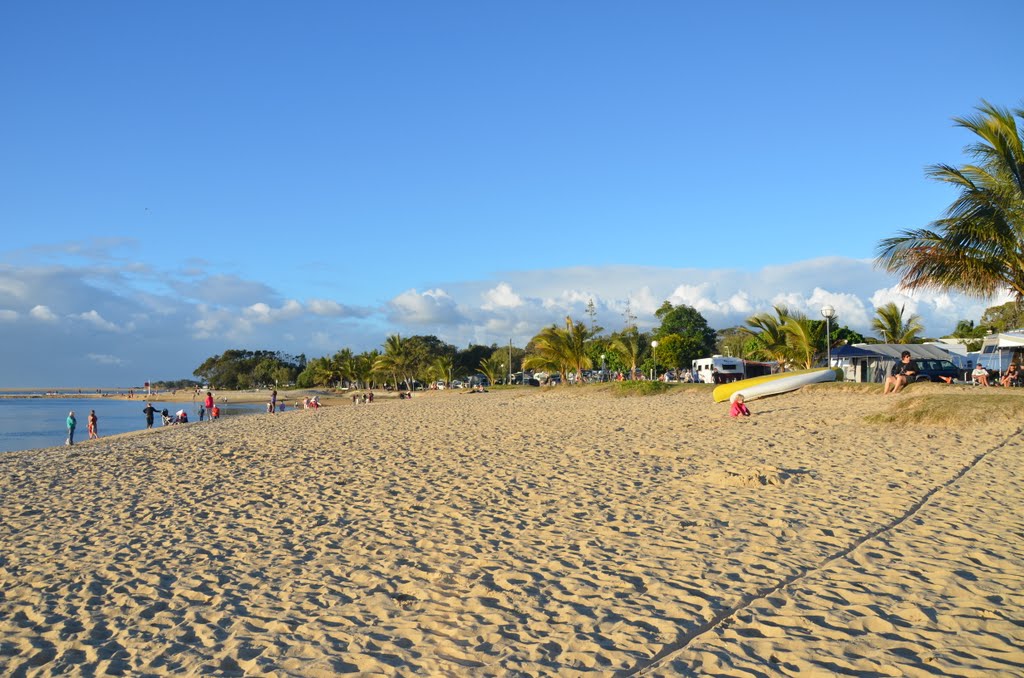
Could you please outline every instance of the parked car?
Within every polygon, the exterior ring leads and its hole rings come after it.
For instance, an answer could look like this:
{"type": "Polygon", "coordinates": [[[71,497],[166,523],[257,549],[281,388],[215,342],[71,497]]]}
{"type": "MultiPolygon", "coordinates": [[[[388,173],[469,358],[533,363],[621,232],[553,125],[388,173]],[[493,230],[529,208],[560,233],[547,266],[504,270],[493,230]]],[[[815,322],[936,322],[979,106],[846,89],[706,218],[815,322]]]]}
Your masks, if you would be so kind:
{"type": "Polygon", "coordinates": [[[962,378],[963,372],[959,369],[949,360],[927,359],[918,359],[914,361],[916,373],[913,380],[920,382],[926,381],[943,382],[962,378]]]}

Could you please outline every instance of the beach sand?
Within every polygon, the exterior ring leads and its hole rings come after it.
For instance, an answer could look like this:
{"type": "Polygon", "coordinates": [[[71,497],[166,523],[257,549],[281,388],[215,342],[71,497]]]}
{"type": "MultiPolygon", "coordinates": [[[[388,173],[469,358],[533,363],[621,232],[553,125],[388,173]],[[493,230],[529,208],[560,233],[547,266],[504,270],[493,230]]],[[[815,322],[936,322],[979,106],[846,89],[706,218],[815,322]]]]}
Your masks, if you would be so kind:
{"type": "Polygon", "coordinates": [[[751,403],[751,418],[733,421],[705,388],[680,388],[662,396],[619,398],[591,388],[524,389],[475,394],[443,392],[369,405],[350,405],[151,430],[57,449],[0,455],[0,674],[440,675],[1024,675],[1024,459],[1019,418],[983,422],[975,429],[869,424],[864,416],[904,405],[930,389],[916,386],[894,398],[820,387],[751,403]]]}

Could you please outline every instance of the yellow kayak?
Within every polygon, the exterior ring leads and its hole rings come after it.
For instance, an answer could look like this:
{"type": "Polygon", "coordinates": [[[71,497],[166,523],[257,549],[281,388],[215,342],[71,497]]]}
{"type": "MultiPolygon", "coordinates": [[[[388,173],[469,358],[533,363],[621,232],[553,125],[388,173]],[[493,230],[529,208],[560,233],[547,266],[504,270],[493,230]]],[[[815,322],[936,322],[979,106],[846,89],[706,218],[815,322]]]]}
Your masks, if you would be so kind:
{"type": "Polygon", "coordinates": [[[719,385],[713,391],[713,398],[715,402],[729,401],[734,394],[741,393],[745,400],[749,400],[794,390],[810,384],[831,381],[835,380],[835,372],[828,368],[816,368],[816,369],[787,372],[760,376],[719,385]]]}

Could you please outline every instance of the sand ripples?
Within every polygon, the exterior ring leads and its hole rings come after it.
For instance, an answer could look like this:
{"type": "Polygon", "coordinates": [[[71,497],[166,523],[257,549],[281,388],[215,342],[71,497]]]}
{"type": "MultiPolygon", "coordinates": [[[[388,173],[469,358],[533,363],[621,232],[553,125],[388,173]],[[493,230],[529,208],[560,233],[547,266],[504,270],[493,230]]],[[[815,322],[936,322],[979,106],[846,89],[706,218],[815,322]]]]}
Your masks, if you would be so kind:
{"type": "Polygon", "coordinates": [[[823,420],[820,397],[798,394],[759,403],[751,421],[731,421],[704,393],[624,400],[566,391],[458,394],[197,425],[108,439],[74,448],[11,455],[0,463],[4,499],[0,524],[0,669],[27,674],[188,672],[245,675],[333,675],[344,673],[459,675],[625,674],[854,672],[887,675],[1024,671],[1020,617],[1022,602],[1021,449],[982,431],[969,444],[946,431],[919,430],[912,438],[863,424],[862,416],[882,406],[880,399],[846,394],[829,401],[829,420],[823,420]],[[982,450],[993,451],[966,474],[951,482],[982,450]]]}

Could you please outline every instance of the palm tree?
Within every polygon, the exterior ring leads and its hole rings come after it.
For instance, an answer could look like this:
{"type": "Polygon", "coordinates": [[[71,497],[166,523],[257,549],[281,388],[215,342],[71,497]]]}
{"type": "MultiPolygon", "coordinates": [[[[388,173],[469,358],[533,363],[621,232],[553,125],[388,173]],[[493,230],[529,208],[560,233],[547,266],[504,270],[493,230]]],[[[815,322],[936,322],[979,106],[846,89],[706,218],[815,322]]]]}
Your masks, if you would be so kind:
{"type": "Polygon", "coordinates": [[[340,382],[342,386],[346,382],[351,383],[354,379],[354,358],[351,349],[345,348],[335,353],[330,361],[331,369],[334,374],[336,382],[340,382]]]}
{"type": "Polygon", "coordinates": [[[452,381],[455,377],[455,365],[453,356],[439,356],[431,363],[430,368],[431,378],[445,382],[445,386],[450,386],[452,381]]]}
{"type": "Polygon", "coordinates": [[[787,346],[793,361],[803,369],[811,369],[814,365],[818,352],[824,341],[824,324],[820,321],[809,319],[805,314],[798,312],[790,312],[788,318],[781,328],[787,337],[787,346]]]}
{"type": "Polygon", "coordinates": [[[506,376],[504,366],[503,358],[496,353],[489,357],[480,361],[479,368],[481,372],[486,376],[491,385],[495,385],[500,381],[504,380],[506,376]]]}
{"type": "Polygon", "coordinates": [[[356,356],[353,362],[353,377],[359,385],[369,387],[375,381],[375,365],[381,354],[375,349],[356,356]]]}
{"type": "Polygon", "coordinates": [[[311,380],[314,385],[322,387],[326,387],[335,382],[336,376],[329,358],[325,357],[321,357],[313,360],[310,364],[312,377],[311,380]]]}
{"type": "Polygon", "coordinates": [[[524,369],[531,369],[536,371],[555,372],[560,374],[564,383],[568,364],[565,358],[565,348],[564,331],[553,325],[542,330],[531,341],[535,352],[525,357],[523,363],[524,369]]]}
{"type": "Polygon", "coordinates": [[[872,328],[878,331],[884,343],[900,344],[913,343],[919,333],[924,329],[919,315],[913,313],[904,322],[905,305],[898,307],[893,301],[876,308],[876,316],[872,322],[872,328]]]}
{"type": "Polygon", "coordinates": [[[566,374],[570,369],[580,373],[593,365],[591,359],[587,354],[587,342],[591,333],[583,322],[574,323],[570,317],[566,317],[565,330],[554,325],[543,330],[533,338],[534,353],[523,360],[524,369],[556,371],[561,375],[563,383],[566,383],[566,374]]]}
{"type": "Polygon", "coordinates": [[[759,358],[778,362],[780,369],[784,369],[791,357],[791,348],[789,342],[789,336],[784,328],[791,318],[791,313],[785,305],[777,305],[773,307],[775,315],[763,313],[752,316],[745,321],[752,329],[742,328],[752,336],[755,342],[755,349],[754,354],[759,358]]]}
{"type": "Polygon", "coordinates": [[[942,163],[928,168],[930,178],[951,185],[959,191],[959,196],[929,228],[902,231],[899,236],[880,241],[876,264],[902,276],[901,284],[910,289],[956,290],[976,297],[988,297],[1008,287],[1019,302],[1024,302],[1024,140],[1017,119],[1024,123],[1024,109],[1009,110],[982,101],[975,116],[954,119],[955,124],[977,135],[978,139],[964,150],[978,162],[957,168],[942,163]]]}
{"type": "Polygon", "coordinates": [[[576,372],[578,385],[583,383],[583,371],[589,369],[594,365],[588,354],[588,343],[593,331],[582,322],[573,322],[571,317],[566,316],[565,340],[566,358],[571,368],[576,372]]]}
{"type": "Polygon", "coordinates": [[[406,342],[397,334],[387,336],[385,343],[385,352],[378,357],[374,365],[375,370],[393,375],[396,387],[403,380],[406,384],[407,388],[411,388],[411,380],[412,358],[406,342]]]}
{"type": "Polygon", "coordinates": [[[643,359],[646,346],[639,333],[635,327],[631,327],[622,333],[615,336],[610,343],[610,347],[619,354],[623,364],[630,366],[630,379],[636,372],[637,366],[643,359]]]}

